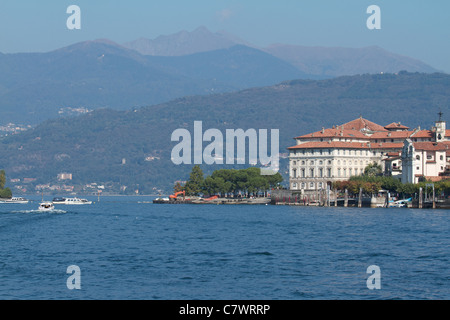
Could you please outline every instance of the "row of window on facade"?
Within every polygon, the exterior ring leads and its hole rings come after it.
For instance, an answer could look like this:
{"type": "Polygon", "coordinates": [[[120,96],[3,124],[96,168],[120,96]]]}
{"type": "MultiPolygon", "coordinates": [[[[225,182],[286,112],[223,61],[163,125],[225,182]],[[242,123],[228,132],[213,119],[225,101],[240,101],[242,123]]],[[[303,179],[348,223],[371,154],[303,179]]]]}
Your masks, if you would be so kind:
{"type": "MultiPolygon", "coordinates": [[[[314,160],[307,161],[305,160],[301,160],[303,161],[298,161],[299,164],[304,166],[305,165],[315,165],[316,163],[316,161],[314,160]]],[[[366,161],[360,160],[359,163],[361,166],[365,164],[367,166],[369,163],[369,161],[365,160],[366,161]]],[[[350,161],[349,159],[348,164],[351,165],[353,164],[358,165],[358,161],[356,160],[354,160],[354,164],[351,159],[350,161]]],[[[323,165],[325,162],[322,160],[317,161],[317,162],[319,165],[323,165]]],[[[343,165],[347,165],[347,161],[343,159],[342,163],[343,165]]],[[[293,161],[291,165],[295,166],[297,165],[297,161],[293,161]]],[[[331,165],[333,161],[329,160],[327,162],[328,165],[331,165]]],[[[337,160],[337,165],[341,165],[341,160],[337,160]]]]}
{"type": "MultiPolygon", "coordinates": [[[[345,149],[337,149],[334,151],[336,151],[335,155],[358,155],[363,156],[361,155],[370,156],[377,156],[378,152],[375,150],[371,151],[367,150],[345,149]]],[[[308,154],[315,155],[332,155],[334,150],[330,149],[303,149],[301,150],[295,150],[294,154],[297,155],[301,154],[302,155],[308,154]]],[[[379,154],[383,155],[383,151],[379,154]]]]}
{"type": "Polygon", "coordinates": [[[306,182],[300,183],[294,183],[296,182],[292,183],[292,188],[290,188],[294,190],[301,189],[307,189],[308,186],[308,189],[316,189],[316,185],[317,187],[317,189],[325,189],[326,185],[324,182],[317,182],[317,184],[313,182],[305,183],[306,182]]]}
{"type": "MultiPolygon", "coordinates": [[[[301,168],[298,175],[297,169],[292,169],[292,173],[291,178],[308,178],[320,177],[318,178],[327,177],[332,177],[332,168],[319,168],[316,172],[315,168],[311,168],[308,170],[301,168]],[[316,174],[317,171],[317,176],[316,174]]],[[[364,173],[364,168],[337,168],[337,177],[349,177],[355,175],[360,175],[364,173]]]]}
{"type": "MultiPolygon", "coordinates": [[[[427,153],[427,160],[433,160],[434,158],[434,154],[427,153]]],[[[442,161],[444,160],[444,156],[442,155],[440,155],[440,160],[442,161]]],[[[416,159],[419,160],[420,160],[420,155],[416,155],[416,159]]]]}

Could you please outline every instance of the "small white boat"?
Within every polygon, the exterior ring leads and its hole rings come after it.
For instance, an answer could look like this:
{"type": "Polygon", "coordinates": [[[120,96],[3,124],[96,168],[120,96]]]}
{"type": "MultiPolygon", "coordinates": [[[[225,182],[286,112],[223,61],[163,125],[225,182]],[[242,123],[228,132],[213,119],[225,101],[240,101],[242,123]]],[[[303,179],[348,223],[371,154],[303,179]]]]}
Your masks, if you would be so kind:
{"type": "Polygon", "coordinates": [[[165,203],[169,203],[170,199],[167,197],[160,197],[156,198],[154,201],[153,199],[153,203],[159,203],[157,204],[165,203]]]}
{"type": "Polygon", "coordinates": [[[41,211],[53,211],[55,208],[52,202],[43,202],[41,203],[40,204],[38,210],[41,211]]]}
{"type": "Polygon", "coordinates": [[[75,198],[54,198],[52,201],[53,204],[72,205],[79,205],[92,204],[92,201],[88,201],[87,199],[75,198]]]}
{"type": "Polygon", "coordinates": [[[409,204],[412,200],[412,198],[408,198],[410,199],[404,199],[390,202],[389,205],[389,207],[405,208],[408,207],[408,202],[409,204]]]}
{"type": "Polygon", "coordinates": [[[21,197],[13,197],[10,199],[6,199],[0,200],[0,203],[17,204],[25,204],[29,203],[29,200],[26,199],[21,197]]]}

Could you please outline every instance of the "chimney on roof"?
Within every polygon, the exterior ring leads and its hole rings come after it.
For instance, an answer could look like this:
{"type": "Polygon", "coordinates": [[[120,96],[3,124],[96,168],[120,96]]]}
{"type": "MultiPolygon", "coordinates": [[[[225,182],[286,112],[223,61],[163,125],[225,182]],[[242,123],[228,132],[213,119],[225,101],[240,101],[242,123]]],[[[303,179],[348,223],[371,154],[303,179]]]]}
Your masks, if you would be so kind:
{"type": "Polygon", "coordinates": [[[324,134],[325,130],[324,126],[323,128],[322,126],[322,132],[321,130],[322,134],[324,134]]]}
{"type": "Polygon", "coordinates": [[[388,132],[388,137],[391,137],[391,132],[388,132]]]}

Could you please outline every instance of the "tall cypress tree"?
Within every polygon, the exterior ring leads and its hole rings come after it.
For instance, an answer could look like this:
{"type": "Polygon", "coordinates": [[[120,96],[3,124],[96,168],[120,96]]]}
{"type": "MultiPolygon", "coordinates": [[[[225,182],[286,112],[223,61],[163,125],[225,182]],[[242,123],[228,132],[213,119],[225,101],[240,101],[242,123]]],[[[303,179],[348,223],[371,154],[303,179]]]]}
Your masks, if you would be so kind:
{"type": "Polygon", "coordinates": [[[6,175],[4,170],[0,170],[0,189],[1,191],[4,187],[6,182],[6,175]]]}
{"type": "Polygon", "coordinates": [[[4,189],[4,187],[6,183],[6,175],[4,170],[0,170],[0,198],[10,198],[12,197],[12,193],[10,189],[8,188],[4,189]]]}
{"type": "Polygon", "coordinates": [[[204,175],[199,165],[195,165],[192,169],[189,180],[186,184],[185,189],[187,194],[190,195],[198,195],[202,190],[202,189],[204,182],[204,175]]]}

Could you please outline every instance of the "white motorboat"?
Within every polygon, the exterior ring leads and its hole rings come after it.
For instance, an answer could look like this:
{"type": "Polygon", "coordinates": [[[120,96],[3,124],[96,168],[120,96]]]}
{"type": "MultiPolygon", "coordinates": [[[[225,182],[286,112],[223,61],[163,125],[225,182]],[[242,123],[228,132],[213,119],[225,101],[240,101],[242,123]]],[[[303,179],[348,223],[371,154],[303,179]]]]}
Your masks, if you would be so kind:
{"type": "Polygon", "coordinates": [[[6,199],[0,200],[0,203],[17,204],[25,204],[29,203],[29,200],[26,199],[21,197],[13,197],[10,199],[6,199]]]}
{"type": "Polygon", "coordinates": [[[79,205],[92,204],[92,201],[88,201],[87,199],[75,198],[54,198],[52,201],[53,204],[72,205],[79,205]]]}
{"type": "Polygon", "coordinates": [[[41,203],[40,204],[38,210],[41,211],[53,211],[55,208],[52,202],[43,202],[41,203]]]}
{"type": "Polygon", "coordinates": [[[409,203],[412,201],[412,198],[408,198],[410,199],[405,199],[401,200],[393,201],[389,203],[389,207],[407,208],[409,203]]]}
{"type": "Polygon", "coordinates": [[[170,199],[167,197],[159,197],[155,199],[154,198],[153,203],[159,203],[157,204],[165,203],[169,203],[170,199]]]}

